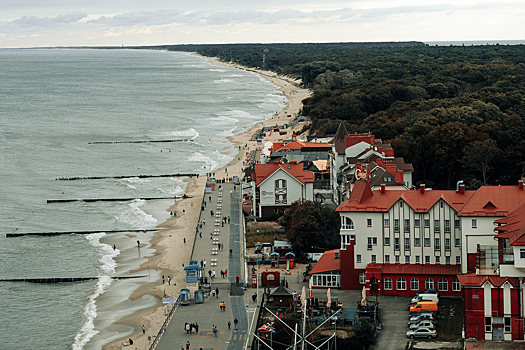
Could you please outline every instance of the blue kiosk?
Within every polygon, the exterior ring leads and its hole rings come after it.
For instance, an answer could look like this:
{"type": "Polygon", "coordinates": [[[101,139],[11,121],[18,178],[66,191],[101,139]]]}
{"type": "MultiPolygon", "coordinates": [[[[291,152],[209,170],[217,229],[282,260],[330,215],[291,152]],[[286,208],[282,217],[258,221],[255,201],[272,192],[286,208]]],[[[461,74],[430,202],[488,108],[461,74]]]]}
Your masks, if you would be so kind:
{"type": "Polygon", "coordinates": [[[181,289],[181,291],[179,293],[179,297],[180,305],[186,306],[189,305],[191,299],[190,294],[190,290],[188,289],[181,289]]]}
{"type": "Polygon", "coordinates": [[[186,283],[198,283],[199,279],[202,278],[203,274],[203,268],[201,268],[196,260],[190,260],[190,262],[188,266],[184,267],[184,270],[186,274],[186,283]]]}

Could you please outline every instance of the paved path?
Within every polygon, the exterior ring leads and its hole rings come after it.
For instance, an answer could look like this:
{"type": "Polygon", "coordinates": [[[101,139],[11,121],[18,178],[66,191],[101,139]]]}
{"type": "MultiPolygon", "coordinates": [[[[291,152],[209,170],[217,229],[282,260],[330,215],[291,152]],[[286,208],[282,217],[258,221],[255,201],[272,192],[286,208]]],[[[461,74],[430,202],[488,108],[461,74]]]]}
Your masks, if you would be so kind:
{"type": "Polygon", "coordinates": [[[236,190],[230,197],[230,192],[234,187],[233,183],[220,184],[223,190],[220,197],[217,183],[214,191],[210,194],[205,194],[205,199],[207,203],[205,210],[201,212],[201,221],[205,218],[206,222],[202,230],[202,238],[196,237],[192,255],[192,260],[206,259],[207,264],[205,271],[216,270],[216,277],[212,282],[212,288],[219,288],[219,298],[206,298],[203,304],[191,304],[187,307],[179,305],[167,327],[166,332],[161,338],[156,346],[156,350],[179,350],[181,345],[189,341],[191,350],[227,350],[242,349],[246,339],[248,321],[246,311],[246,301],[245,296],[230,296],[230,286],[235,284],[235,278],[239,275],[242,285],[244,264],[242,258],[242,220],[240,211],[239,190],[240,186],[236,186],[236,190]],[[219,238],[220,243],[224,243],[224,249],[216,255],[211,255],[213,244],[209,234],[218,228],[221,234],[212,236],[219,238]],[[230,224],[215,225],[215,220],[222,219],[211,216],[210,210],[214,210],[215,215],[219,210],[221,216],[230,216],[230,224]],[[187,334],[183,328],[186,322],[199,324],[199,333],[187,334]],[[226,311],[220,311],[219,301],[226,301],[226,311]],[[229,269],[227,278],[221,278],[219,271],[229,269]],[[215,324],[219,330],[216,338],[213,334],[212,328],[215,324]],[[217,266],[210,266],[212,257],[217,259],[217,266]],[[236,317],[238,321],[238,331],[234,329],[234,321],[236,317]],[[229,252],[230,247],[233,251],[230,259],[229,252]],[[231,329],[228,329],[228,321],[231,321],[231,329]],[[222,203],[217,202],[222,197],[222,203]]]}

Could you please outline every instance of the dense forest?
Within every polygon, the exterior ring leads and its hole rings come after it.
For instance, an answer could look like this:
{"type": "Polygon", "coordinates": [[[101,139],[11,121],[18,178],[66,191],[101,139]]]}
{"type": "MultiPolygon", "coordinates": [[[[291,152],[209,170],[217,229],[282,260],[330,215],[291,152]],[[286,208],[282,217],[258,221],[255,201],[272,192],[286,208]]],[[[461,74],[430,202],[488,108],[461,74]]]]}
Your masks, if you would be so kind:
{"type": "Polygon", "coordinates": [[[232,61],[250,67],[259,67],[302,79],[304,85],[312,89],[313,95],[304,101],[303,114],[312,118],[312,133],[317,134],[333,134],[341,120],[345,121],[348,132],[371,132],[394,147],[397,156],[403,157],[414,166],[414,183],[423,182],[435,188],[451,189],[458,180],[464,180],[468,188],[476,188],[485,183],[493,185],[515,184],[525,173],[525,45],[431,46],[415,42],[400,43],[270,44],[209,45],[190,45],[163,47],[172,50],[197,52],[205,56],[214,56],[226,61],[232,61]]]}

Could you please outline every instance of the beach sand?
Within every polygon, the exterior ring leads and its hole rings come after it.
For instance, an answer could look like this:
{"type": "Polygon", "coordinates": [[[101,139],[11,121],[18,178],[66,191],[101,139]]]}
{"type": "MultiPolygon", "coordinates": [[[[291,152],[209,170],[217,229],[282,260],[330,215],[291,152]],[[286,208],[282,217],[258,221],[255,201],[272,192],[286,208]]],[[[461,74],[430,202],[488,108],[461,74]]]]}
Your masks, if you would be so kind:
{"type": "MultiPolygon", "coordinates": [[[[142,324],[147,328],[149,334],[160,330],[166,318],[165,313],[165,308],[162,304],[161,299],[165,293],[169,296],[177,296],[181,288],[185,288],[185,277],[182,265],[188,263],[190,259],[195,236],[195,227],[200,222],[201,206],[205,188],[206,175],[187,179],[186,195],[190,197],[177,202],[166,211],[171,212],[177,211],[178,215],[157,226],[166,230],[157,232],[151,240],[151,247],[155,252],[138,270],[130,271],[134,273],[152,269],[160,276],[171,276],[172,280],[171,285],[163,284],[160,279],[152,282],[144,283],[131,294],[130,301],[138,300],[148,295],[153,296],[157,302],[153,307],[141,309],[119,320],[116,324],[133,328],[133,333],[104,345],[103,350],[124,349],[124,344],[130,337],[134,342],[134,347],[142,349],[149,348],[149,342],[146,336],[142,335],[142,324]],[[186,243],[182,242],[185,237],[186,243]]],[[[259,123],[246,132],[228,138],[240,151],[229,164],[220,169],[210,171],[214,172],[216,178],[227,178],[240,175],[242,164],[246,158],[246,152],[253,151],[257,146],[253,136],[263,127],[279,125],[290,122],[298,116],[302,108],[302,100],[310,96],[310,90],[298,88],[299,82],[286,77],[279,76],[274,72],[252,69],[223,62],[219,62],[217,58],[208,58],[211,64],[226,66],[253,71],[279,87],[280,92],[289,99],[273,118],[259,123]]],[[[288,129],[287,135],[272,133],[265,138],[264,142],[270,141],[274,142],[284,138],[290,139],[293,129],[297,132],[303,128],[307,122],[301,122],[288,129]]],[[[303,135],[298,135],[299,140],[303,135]]]]}

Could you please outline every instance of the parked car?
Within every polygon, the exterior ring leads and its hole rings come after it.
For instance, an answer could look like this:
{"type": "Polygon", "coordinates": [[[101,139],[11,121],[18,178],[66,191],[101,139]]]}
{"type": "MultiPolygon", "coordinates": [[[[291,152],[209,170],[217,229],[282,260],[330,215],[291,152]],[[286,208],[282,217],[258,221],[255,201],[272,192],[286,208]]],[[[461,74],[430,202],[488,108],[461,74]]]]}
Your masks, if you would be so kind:
{"type": "Polygon", "coordinates": [[[437,312],[438,310],[438,306],[436,302],[432,301],[420,301],[415,305],[410,308],[410,312],[422,310],[426,310],[434,312],[437,312]]]}
{"type": "Polygon", "coordinates": [[[409,324],[409,329],[415,329],[423,327],[433,329],[435,329],[437,325],[434,321],[433,319],[422,319],[415,323],[409,324]]]}
{"type": "Polygon", "coordinates": [[[423,328],[417,328],[419,329],[411,330],[407,331],[406,334],[407,337],[412,339],[415,338],[426,338],[431,339],[437,337],[437,333],[435,329],[423,328]]]}
{"type": "Polygon", "coordinates": [[[413,311],[409,313],[409,318],[410,318],[421,315],[430,315],[435,317],[437,314],[431,311],[427,310],[420,310],[418,311],[413,311]]]}
{"type": "Polygon", "coordinates": [[[424,293],[422,294],[416,295],[411,301],[411,303],[416,303],[420,301],[433,301],[439,304],[439,298],[438,294],[430,293],[424,293]]]}
{"type": "Polygon", "coordinates": [[[421,294],[437,294],[439,297],[439,291],[435,289],[431,288],[429,289],[425,289],[424,291],[416,292],[416,296],[420,295],[421,294]]]}
{"type": "Polygon", "coordinates": [[[429,320],[433,322],[433,323],[437,325],[437,319],[435,318],[431,315],[419,315],[421,316],[416,316],[412,318],[410,318],[407,324],[409,326],[412,324],[416,324],[421,321],[425,320],[429,320]]]}

